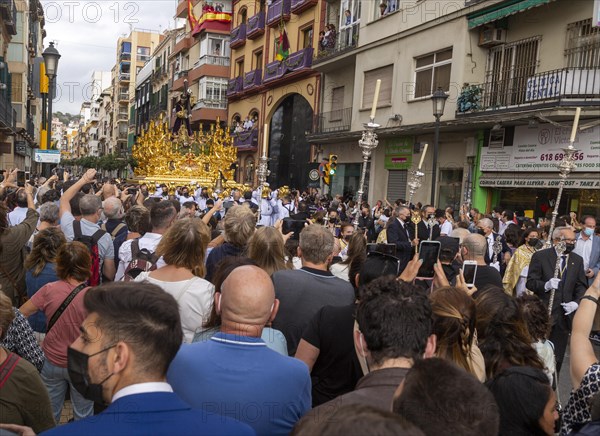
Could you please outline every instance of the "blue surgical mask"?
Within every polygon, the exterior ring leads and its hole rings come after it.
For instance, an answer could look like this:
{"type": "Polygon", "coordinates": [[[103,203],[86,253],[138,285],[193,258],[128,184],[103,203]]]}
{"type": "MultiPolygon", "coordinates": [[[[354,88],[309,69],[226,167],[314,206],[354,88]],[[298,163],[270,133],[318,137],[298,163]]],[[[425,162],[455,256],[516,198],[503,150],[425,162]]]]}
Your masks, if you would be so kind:
{"type": "Polygon", "coordinates": [[[589,237],[593,236],[594,232],[594,229],[585,227],[583,230],[584,234],[589,237]]]}

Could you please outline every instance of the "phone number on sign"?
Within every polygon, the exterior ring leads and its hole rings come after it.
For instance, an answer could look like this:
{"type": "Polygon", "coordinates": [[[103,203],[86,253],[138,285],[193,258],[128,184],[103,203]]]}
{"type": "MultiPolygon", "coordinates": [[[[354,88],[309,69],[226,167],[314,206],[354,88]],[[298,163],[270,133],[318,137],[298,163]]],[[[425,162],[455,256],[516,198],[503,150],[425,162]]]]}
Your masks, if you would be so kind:
{"type": "MultiPolygon", "coordinates": [[[[547,154],[541,154],[540,156],[540,160],[543,161],[561,161],[564,157],[564,153],[559,153],[551,154],[553,153],[549,153],[547,154]]],[[[574,161],[578,161],[583,160],[584,156],[584,152],[579,152],[581,153],[576,153],[572,156],[574,161]]]]}

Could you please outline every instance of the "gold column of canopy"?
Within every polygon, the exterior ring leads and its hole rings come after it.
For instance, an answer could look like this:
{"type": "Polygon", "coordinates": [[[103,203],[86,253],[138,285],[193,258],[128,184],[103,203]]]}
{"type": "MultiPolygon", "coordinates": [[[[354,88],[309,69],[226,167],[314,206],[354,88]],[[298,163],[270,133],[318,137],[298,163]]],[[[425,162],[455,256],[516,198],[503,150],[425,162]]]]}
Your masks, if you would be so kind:
{"type": "Polygon", "coordinates": [[[173,135],[166,122],[161,121],[151,121],[149,127],[138,139],[133,148],[133,157],[137,160],[134,182],[139,183],[148,183],[150,192],[154,191],[155,183],[165,183],[169,188],[169,193],[174,193],[176,186],[186,186],[192,189],[199,187],[205,187],[212,191],[216,191],[222,197],[228,196],[232,188],[244,190],[249,188],[235,182],[233,165],[237,160],[237,150],[233,145],[233,140],[226,130],[221,128],[219,120],[211,127],[209,132],[195,132],[190,136],[183,125],[178,135],[173,135]]]}

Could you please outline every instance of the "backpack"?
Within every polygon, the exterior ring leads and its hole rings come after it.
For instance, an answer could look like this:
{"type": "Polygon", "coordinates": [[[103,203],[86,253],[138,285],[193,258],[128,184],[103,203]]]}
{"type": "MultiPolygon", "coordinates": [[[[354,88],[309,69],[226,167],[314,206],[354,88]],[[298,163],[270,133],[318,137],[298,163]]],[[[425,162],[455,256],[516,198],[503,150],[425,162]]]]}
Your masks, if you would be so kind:
{"type": "Polygon", "coordinates": [[[156,270],[157,266],[158,256],[153,252],[147,249],[139,249],[139,238],[137,238],[132,241],[131,248],[132,259],[125,270],[124,277],[124,281],[132,281],[141,273],[156,270]]]}
{"type": "Polygon", "coordinates": [[[74,236],[74,240],[83,243],[89,250],[91,257],[91,265],[90,277],[88,280],[88,286],[96,286],[101,284],[101,262],[98,245],[99,240],[107,233],[101,229],[97,230],[94,234],[90,236],[82,234],[81,225],[80,221],[75,220],[73,223],[74,236]]]}
{"type": "MultiPolygon", "coordinates": [[[[125,223],[119,223],[110,234],[111,237],[113,242],[119,233],[126,225],[125,223]]],[[[101,226],[101,229],[107,232],[106,224],[104,222],[101,226]]]]}

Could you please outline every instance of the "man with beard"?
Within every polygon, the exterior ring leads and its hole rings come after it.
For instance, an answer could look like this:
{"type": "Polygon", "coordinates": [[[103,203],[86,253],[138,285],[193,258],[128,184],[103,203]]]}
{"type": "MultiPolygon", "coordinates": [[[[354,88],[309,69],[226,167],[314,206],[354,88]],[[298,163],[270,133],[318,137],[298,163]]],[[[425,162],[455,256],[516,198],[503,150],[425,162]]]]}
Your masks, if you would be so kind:
{"type": "Polygon", "coordinates": [[[587,288],[587,281],[581,256],[573,252],[577,241],[574,231],[567,227],[557,227],[552,234],[554,247],[537,251],[532,255],[526,284],[527,288],[536,294],[548,308],[553,291],[555,296],[551,308],[552,328],[549,339],[554,345],[557,374],[560,371],[570,332],[572,317],[578,307],[579,303],[587,288]],[[566,249],[561,257],[558,277],[554,277],[558,258],[558,254],[555,247],[561,241],[566,244],[566,249]]]}

